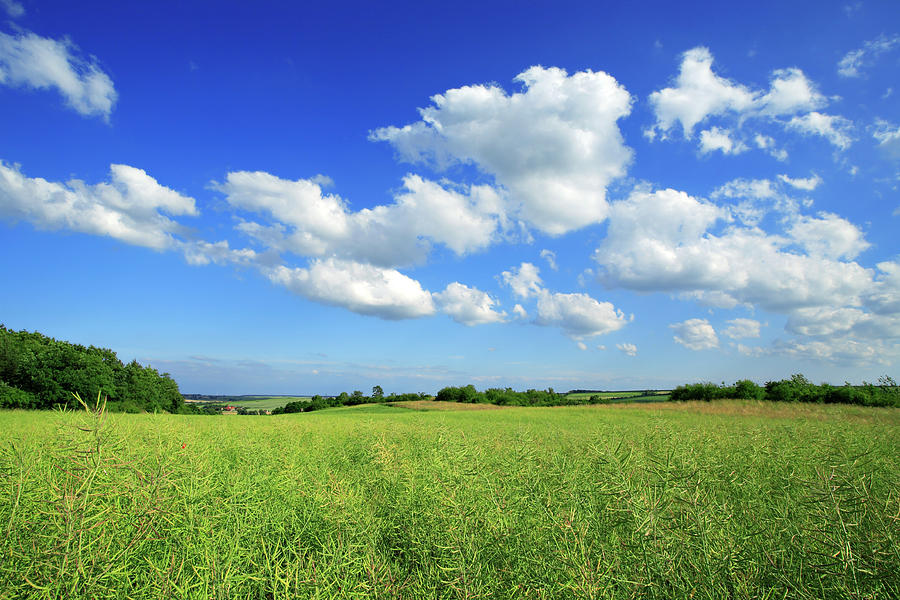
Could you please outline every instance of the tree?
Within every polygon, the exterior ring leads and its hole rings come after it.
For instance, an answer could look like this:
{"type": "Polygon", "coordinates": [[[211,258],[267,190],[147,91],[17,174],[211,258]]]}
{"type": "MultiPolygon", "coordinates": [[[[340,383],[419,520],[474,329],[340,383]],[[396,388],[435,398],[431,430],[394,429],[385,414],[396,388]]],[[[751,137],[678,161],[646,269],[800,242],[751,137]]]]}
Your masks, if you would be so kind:
{"type": "Polygon", "coordinates": [[[384,393],[382,387],[379,385],[375,385],[372,389],[372,399],[377,402],[381,401],[384,397],[384,393]]]}

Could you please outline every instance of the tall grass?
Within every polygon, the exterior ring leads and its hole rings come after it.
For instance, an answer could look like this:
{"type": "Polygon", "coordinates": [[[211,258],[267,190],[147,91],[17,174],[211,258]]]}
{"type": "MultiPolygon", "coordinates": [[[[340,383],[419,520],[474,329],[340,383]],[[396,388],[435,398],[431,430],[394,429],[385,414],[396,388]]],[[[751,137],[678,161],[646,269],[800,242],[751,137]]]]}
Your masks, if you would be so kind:
{"type": "Polygon", "coordinates": [[[730,598],[900,598],[900,416],[890,410],[808,405],[795,412],[781,404],[777,413],[758,403],[703,404],[552,408],[430,412],[367,406],[269,418],[156,415],[107,415],[99,402],[77,413],[0,412],[0,529],[0,598],[730,598]]]}

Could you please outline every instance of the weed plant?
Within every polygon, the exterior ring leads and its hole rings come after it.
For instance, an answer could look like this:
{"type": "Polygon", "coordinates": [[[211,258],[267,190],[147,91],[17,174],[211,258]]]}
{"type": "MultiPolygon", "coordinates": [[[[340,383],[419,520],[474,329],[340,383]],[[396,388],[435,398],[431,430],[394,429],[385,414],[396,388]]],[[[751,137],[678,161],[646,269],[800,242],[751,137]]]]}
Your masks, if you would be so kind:
{"type": "Polygon", "coordinates": [[[382,406],[364,406],[266,418],[106,414],[100,400],[78,412],[48,413],[16,411],[0,412],[0,598],[799,598],[899,598],[900,582],[900,415],[891,409],[808,405],[801,406],[738,402],[425,412],[382,406]]]}

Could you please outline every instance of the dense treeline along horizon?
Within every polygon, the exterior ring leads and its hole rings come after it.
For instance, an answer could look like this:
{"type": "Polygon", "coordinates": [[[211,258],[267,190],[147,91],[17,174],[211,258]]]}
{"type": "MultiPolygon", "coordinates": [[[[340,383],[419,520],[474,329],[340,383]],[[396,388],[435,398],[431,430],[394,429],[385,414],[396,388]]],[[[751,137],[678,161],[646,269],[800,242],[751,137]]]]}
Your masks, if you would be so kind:
{"type": "Polygon", "coordinates": [[[160,374],[155,368],[142,366],[136,360],[124,365],[112,350],[93,346],[84,346],[54,339],[37,332],[13,331],[0,324],[0,408],[50,409],[57,407],[77,408],[76,393],[83,398],[97,397],[101,393],[107,400],[107,409],[116,412],[198,412],[186,405],[177,384],[168,373],[160,374]]]}
{"type": "Polygon", "coordinates": [[[337,396],[329,396],[313,395],[309,401],[302,400],[291,402],[282,407],[274,409],[270,414],[286,414],[312,411],[341,406],[356,406],[364,404],[427,400],[432,397],[427,393],[410,393],[385,395],[381,386],[377,385],[373,387],[372,396],[365,396],[362,391],[356,390],[350,394],[343,392],[337,396]]]}
{"type": "Polygon", "coordinates": [[[504,406],[556,406],[603,403],[609,402],[610,398],[601,395],[581,396],[571,396],[567,393],[557,393],[551,388],[544,390],[529,389],[523,392],[516,391],[511,388],[489,388],[482,392],[478,391],[472,384],[462,387],[446,387],[440,390],[435,398],[436,401],[471,403],[486,403],[504,406]]]}
{"type": "Polygon", "coordinates": [[[900,407],[900,387],[892,377],[886,375],[879,377],[877,385],[865,382],[857,387],[846,382],[843,386],[835,386],[825,383],[816,386],[802,374],[794,374],[791,379],[776,381],[769,381],[763,387],[750,380],[741,380],[730,386],[723,383],[719,385],[709,382],[682,385],[671,391],[670,401],[687,401],[691,400],[708,401],[724,399],[762,400],[778,402],[796,402],[842,404],[854,404],[868,406],[877,406],[900,407]]]}

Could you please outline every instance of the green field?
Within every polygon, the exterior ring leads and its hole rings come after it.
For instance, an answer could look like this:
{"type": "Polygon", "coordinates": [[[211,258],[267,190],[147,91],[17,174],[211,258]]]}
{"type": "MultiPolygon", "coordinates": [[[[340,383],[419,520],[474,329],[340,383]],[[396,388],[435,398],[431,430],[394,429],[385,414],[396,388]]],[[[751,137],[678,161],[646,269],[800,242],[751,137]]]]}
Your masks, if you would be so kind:
{"type": "Polygon", "coordinates": [[[722,402],[712,403],[621,404],[580,407],[434,410],[431,402],[410,403],[410,408],[370,405],[272,417],[222,417],[114,414],[98,419],[88,414],[0,411],[0,598],[899,598],[900,589],[900,411],[849,406],[722,402]]]}
{"type": "Polygon", "coordinates": [[[233,406],[246,408],[252,410],[270,410],[284,406],[290,402],[301,401],[308,401],[312,398],[309,396],[278,396],[274,397],[256,396],[247,396],[237,400],[229,401],[228,404],[233,406]]]}

